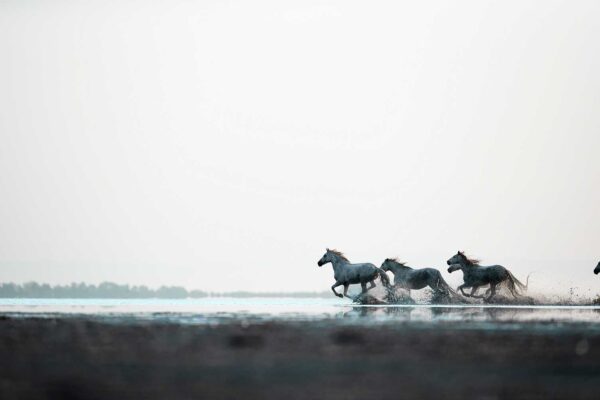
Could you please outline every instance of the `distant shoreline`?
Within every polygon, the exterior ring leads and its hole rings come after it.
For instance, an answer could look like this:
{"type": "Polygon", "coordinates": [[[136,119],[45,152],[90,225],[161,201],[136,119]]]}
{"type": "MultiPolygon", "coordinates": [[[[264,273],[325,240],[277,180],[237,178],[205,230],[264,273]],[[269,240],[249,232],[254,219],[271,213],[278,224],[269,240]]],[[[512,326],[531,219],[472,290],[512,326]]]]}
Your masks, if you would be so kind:
{"type": "Polygon", "coordinates": [[[7,283],[0,283],[0,298],[59,299],[116,299],[177,299],[219,297],[249,298],[264,297],[295,297],[299,298],[320,297],[331,297],[330,291],[316,292],[258,292],[242,291],[220,292],[210,292],[199,290],[188,290],[180,286],[161,286],[155,289],[142,285],[117,284],[112,282],[103,282],[98,285],[79,283],[74,283],[67,285],[52,285],[34,282],[28,282],[23,284],[7,283]]]}

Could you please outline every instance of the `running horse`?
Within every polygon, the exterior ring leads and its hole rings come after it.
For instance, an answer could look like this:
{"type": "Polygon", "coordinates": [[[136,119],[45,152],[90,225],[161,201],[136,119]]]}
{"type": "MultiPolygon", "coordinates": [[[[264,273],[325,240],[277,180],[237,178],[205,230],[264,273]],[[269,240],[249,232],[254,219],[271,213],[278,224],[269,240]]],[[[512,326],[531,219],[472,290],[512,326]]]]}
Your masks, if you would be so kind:
{"type": "Polygon", "coordinates": [[[458,250],[458,253],[449,259],[446,263],[449,265],[448,272],[451,273],[458,270],[462,270],[464,283],[457,288],[464,296],[478,298],[483,298],[485,297],[475,295],[480,286],[490,285],[490,288],[485,292],[490,295],[486,299],[487,302],[495,295],[498,285],[505,283],[514,298],[522,297],[521,291],[527,290],[527,284],[522,283],[509,271],[504,267],[500,265],[484,266],[479,266],[479,260],[469,258],[462,252],[458,250]],[[467,295],[464,291],[465,288],[472,288],[471,293],[467,295]]]}
{"type": "Polygon", "coordinates": [[[426,268],[414,269],[396,259],[387,258],[380,267],[384,271],[391,271],[394,275],[394,286],[408,290],[410,295],[410,290],[417,290],[422,289],[428,286],[433,290],[435,294],[452,295],[456,294],[445,281],[438,270],[431,268],[426,268]]]}
{"type": "Polygon", "coordinates": [[[319,267],[329,263],[333,265],[335,283],[331,288],[334,294],[339,297],[346,297],[351,298],[347,293],[350,284],[361,284],[362,290],[361,294],[365,293],[376,286],[374,281],[379,277],[386,289],[391,290],[389,278],[385,272],[371,263],[360,263],[352,264],[340,251],[327,249],[326,252],[318,262],[319,267]],[[344,291],[343,295],[337,292],[334,288],[344,285],[344,291]],[[367,282],[371,285],[367,289],[367,282]]]}

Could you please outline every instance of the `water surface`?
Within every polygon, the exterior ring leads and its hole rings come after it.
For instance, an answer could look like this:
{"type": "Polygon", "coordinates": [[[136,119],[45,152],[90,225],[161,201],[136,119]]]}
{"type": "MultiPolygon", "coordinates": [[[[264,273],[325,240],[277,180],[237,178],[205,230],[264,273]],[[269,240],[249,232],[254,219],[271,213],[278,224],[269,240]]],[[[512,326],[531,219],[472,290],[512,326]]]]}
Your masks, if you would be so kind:
{"type": "Polygon", "coordinates": [[[195,324],[252,323],[268,321],[314,321],[350,324],[403,324],[422,327],[451,327],[497,329],[548,328],[558,329],[574,325],[600,331],[600,306],[562,305],[538,305],[534,306],[516,305],[426,305],[358,306],[345,299],[331,298],[242,298],[208,297],[196,299],[0,299],[0,314],[18,318],[70,318],[83,316],[118,323],[132,321],[195,324]]]}

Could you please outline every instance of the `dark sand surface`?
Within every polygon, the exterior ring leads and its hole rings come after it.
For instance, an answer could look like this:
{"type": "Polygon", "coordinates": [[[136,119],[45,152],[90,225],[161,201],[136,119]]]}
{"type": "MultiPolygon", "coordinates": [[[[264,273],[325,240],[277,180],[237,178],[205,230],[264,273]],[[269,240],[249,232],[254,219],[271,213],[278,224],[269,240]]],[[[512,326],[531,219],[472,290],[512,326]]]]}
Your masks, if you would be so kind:
{"type": "Polygon", "coordinates": [[[530,329],[507,324],[506,329],[487,329],[483,326],[457,323],[419,324],[349,324],[332,321],[275,321],[192,325],[134,321],[127,323],[83,317],[16,318],[4,316],[0,320],[0,399],[292,399],[401,399],[412,398],[435,399],[501,399],[600,398],[600,331],[580,324],[564,325],[559,329],[542,324],[530,329]]]}

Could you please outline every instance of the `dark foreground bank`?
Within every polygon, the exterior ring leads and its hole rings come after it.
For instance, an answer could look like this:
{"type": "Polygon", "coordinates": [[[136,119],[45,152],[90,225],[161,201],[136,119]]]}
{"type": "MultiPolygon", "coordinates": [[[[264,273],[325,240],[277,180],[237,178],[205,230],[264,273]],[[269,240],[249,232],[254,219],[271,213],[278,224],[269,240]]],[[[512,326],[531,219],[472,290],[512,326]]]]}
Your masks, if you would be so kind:
{"type": "Polygon", "coordinates": [[[534,398],[597,399],[600,393],[600,332],[577,325],[552,328],[488,330],[480,326],[459,327],[454,323],[430,325],[392,324],[373,326],[342,324],[335,321],[232,323],[216,325],[185,325],[169,323],[113,323],[90,318],[19,318],[3,317],[0,321],[0,399],[65,399],[307,399],[320,398],[341,399],[468,398],[473,399],[534,398]]]}

